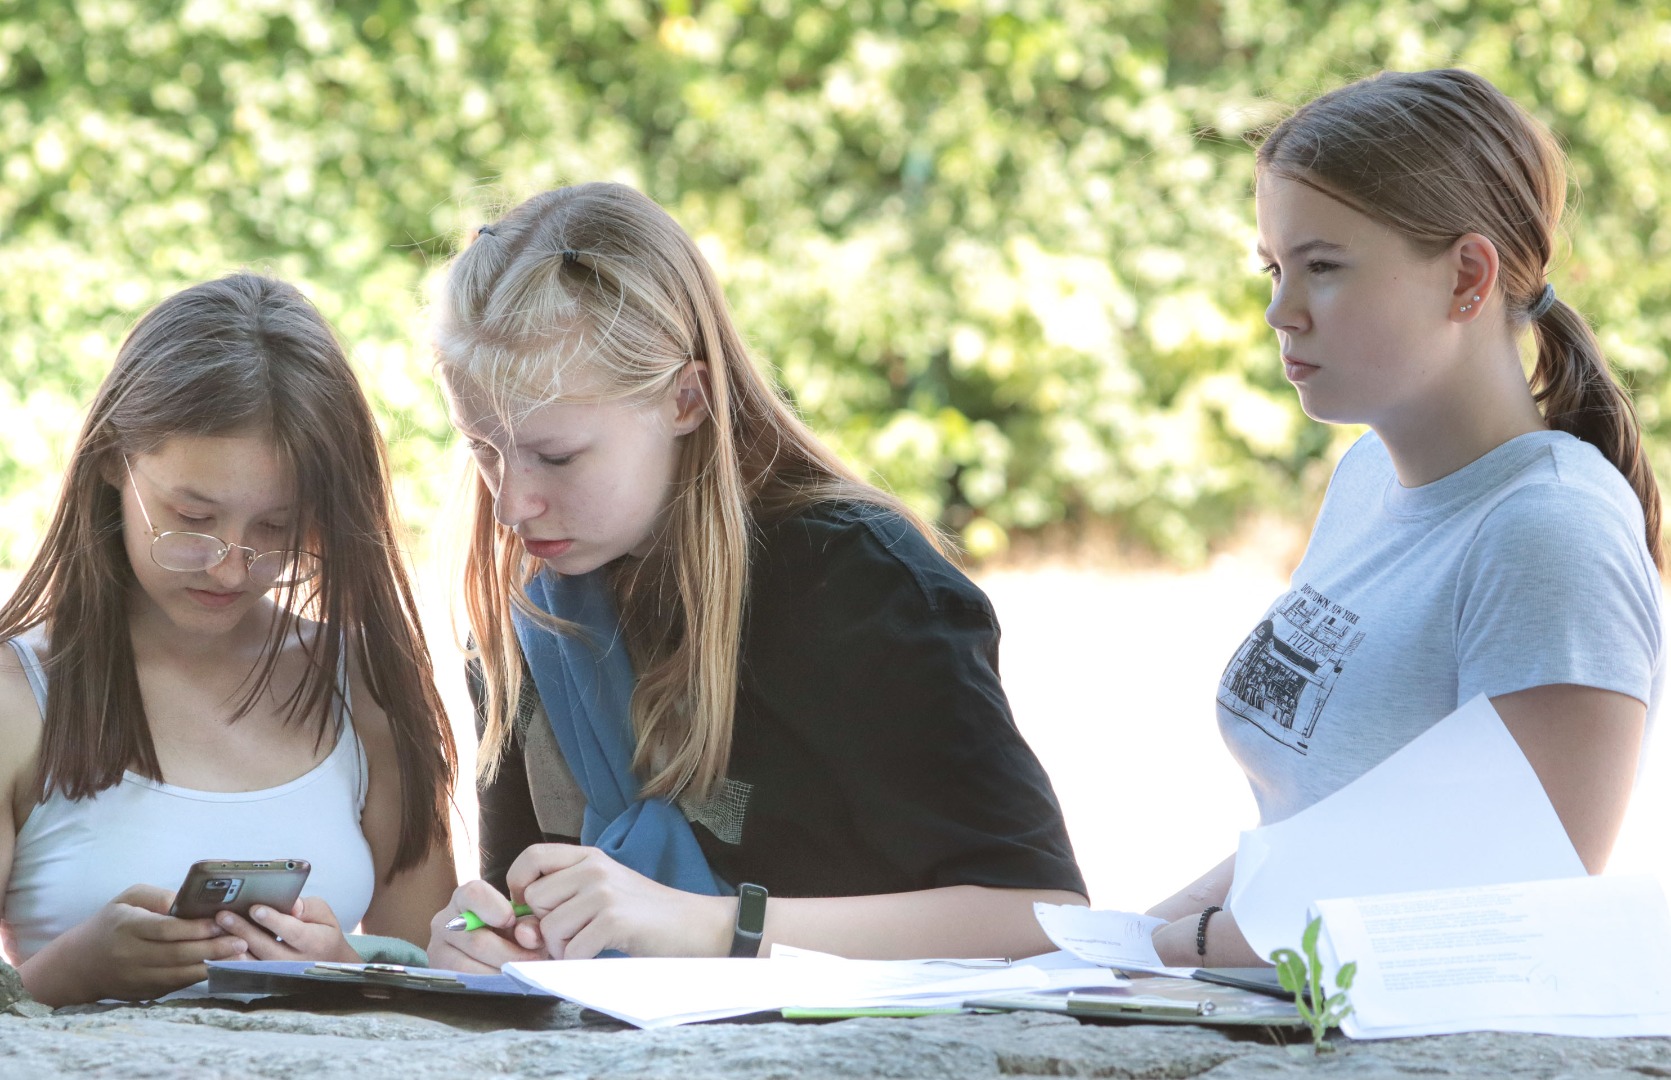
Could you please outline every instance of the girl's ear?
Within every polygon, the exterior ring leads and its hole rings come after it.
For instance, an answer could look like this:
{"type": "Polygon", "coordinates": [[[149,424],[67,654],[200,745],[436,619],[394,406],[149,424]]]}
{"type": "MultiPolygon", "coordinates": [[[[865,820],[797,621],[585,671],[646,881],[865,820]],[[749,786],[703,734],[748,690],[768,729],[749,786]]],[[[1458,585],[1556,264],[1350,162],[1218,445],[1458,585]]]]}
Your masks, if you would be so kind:
{"type": "Polygon", "coordinates": [[[1455,275],[1450,297],[1451,305],[1449,319],[1461,323],[1468,323],[1479,317],[1482,308],[1492,300],[1498,279],[1499,259],[1494,243],[1488,238],[1478,233],[1468,233],[1457,239],[1445,257],[1453,264],[1455,275]]]}
{"type": "Polygon", "coordinates": [[[99,469],[99,474],[106,484],[120,492],[125,486],[127,482],[126,468],[120,454],[107,454],[99,469]]]}
{"type": "Polygon", "coordinates": [[[675,436],[683,436],[697,430],[710,416],[711,382],[706,362],[693,360],[686,363],[679,373],[672,395],[673,413],[672,425],[675,436]]]}

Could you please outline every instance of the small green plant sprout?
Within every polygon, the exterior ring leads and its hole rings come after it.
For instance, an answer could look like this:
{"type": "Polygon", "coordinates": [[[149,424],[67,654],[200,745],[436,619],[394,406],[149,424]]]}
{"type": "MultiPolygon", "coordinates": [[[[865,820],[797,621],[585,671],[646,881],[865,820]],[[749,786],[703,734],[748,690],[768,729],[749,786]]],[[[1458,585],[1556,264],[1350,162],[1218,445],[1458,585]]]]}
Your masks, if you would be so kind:
{"type": "Polygon", "coordinates": [[[1327,1030],[1339,1024],[1352,1010],[1347,994],[1355,977],[1357,962],[1344,963],[1335,975],[1336,993],[1327,996],[1323,992],[1324,970],[1316,948],[1322,921],[1320,917],[1311,920],[1302,935],[1300,952],[1290,948],[1276,949],[1269,957],[1276,967],[1281,987],[1295,995],[1295,1007],[1311,1029],[1315,1053],[1333,1050],[1324,1037],[1327,1030]]]}

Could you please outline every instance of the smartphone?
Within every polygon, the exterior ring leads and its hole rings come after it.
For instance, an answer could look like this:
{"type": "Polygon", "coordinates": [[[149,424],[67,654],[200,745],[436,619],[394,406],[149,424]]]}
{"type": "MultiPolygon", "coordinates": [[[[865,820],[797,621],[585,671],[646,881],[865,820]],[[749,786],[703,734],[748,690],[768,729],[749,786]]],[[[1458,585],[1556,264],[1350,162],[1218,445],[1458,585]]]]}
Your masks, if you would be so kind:
{"type": "Polygon", "coordinates": [[[192,865],[178,890],[169,914],[180,918],[205,918],[225,909],[247,917],[250,906],[261,903],[287,914],[291,911],[311,870],[310,862],[298,858],[254,861],[202,860],[192,865]]]}

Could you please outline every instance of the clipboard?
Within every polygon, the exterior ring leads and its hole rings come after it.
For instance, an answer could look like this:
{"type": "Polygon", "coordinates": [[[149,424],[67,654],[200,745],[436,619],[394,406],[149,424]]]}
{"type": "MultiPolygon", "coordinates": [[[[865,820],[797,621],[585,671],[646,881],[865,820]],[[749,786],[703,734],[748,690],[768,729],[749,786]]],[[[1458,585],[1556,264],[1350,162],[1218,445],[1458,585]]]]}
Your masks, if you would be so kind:
{"type": "Polygon", "coordinates": [[[245,995],[317,994],[332,987],[346,989],[366,998],[385,1000],[410,993],[455,995],[483,998],[508,998],[557,1004],[561,999],[502,974],[472,974],[396,964],[295,961],[209,961],[208,991],[211,996],[245,995]]]}
{"type": "Polygon", "coordinates": [[[966,1008],[1008,1011],[1040,1011],[1064,1014],[1088,1020],[1202,1024],[1214,1026],[1303,1027],[1304,1023],[1291,1000],[1285,1002],[1259,992],[1190,979],[1156,976],[1133,978],[1129,986],[1076,990],[1049,990],[967,999],[966,1008]]]}

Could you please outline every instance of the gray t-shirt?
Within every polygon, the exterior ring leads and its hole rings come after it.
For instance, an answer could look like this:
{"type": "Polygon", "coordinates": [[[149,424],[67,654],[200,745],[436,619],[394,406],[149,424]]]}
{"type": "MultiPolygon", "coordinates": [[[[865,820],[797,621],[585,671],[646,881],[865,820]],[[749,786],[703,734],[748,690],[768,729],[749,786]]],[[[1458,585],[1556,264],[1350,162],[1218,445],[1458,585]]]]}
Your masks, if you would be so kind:
{"type": "Polygon", "coordinates": [[[1249,778],[1264,824],[1282,820],[1347,784],[1480,692],[1492,697],[1548,684],[1574,684],[1617,691],[1646,703],[1652,724],[1664,667],[1659,578],[1645,544],[1642,508],[1625,478],[1595,448],[1567,434],[1544,431],[1516,437],[1450,476],[1412,490],[1399,484],[1385,447],[1372,432],[1358,441],[1337,466],[1304,558],[1290,580],[1291,590],[1273,604],[1230,661],[1217,688],[1220,731],[1249,778]]]}

